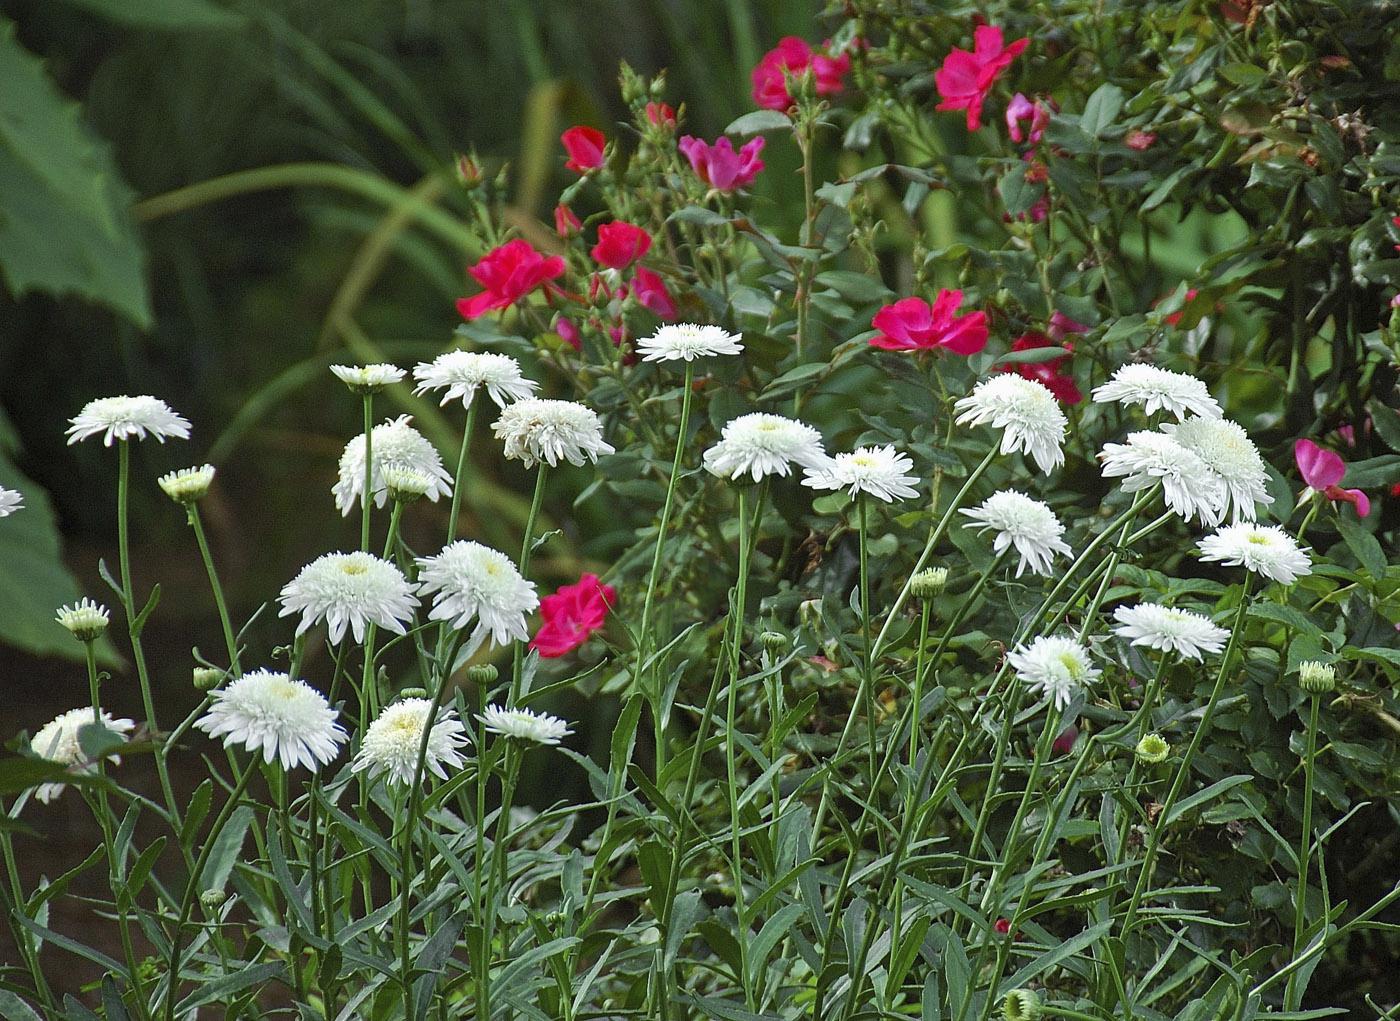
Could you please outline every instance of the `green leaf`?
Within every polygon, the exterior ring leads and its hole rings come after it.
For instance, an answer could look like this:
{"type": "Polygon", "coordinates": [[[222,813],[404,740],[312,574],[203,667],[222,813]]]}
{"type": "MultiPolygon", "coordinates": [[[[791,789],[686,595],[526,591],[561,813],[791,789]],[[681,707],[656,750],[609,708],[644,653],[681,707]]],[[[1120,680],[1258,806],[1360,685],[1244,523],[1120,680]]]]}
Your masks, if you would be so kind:
{"type": "Polygon", "coordinates": [[[6,183],[0,194],[0,273],[16,297],[35,289],[57,294],[74,293],[106,305],[146,328],[153,321],[144,273],[144,251],[129,214],[131,193],[118,173],[108,148],[83,122],[77,105],[67,101],[45,74],[41,61],[18,44],[13,23],[0,22],[0,117],[0,179],[6,183]]]}
{"type": "Polygon", "coordinates": [[[253,810],[247,806],[239,806],[230,816],[216,837],[200,878],[200,890],[223,890],[234,865],[240,856],[247,832],[253,820],[253,810]]]}
{"type": "Polygon", "coordinates": [[[0,1017],[8,1021],[42,1021],[40,1015],[24,1001],[12,992],[0,990],[0,1017]]]}
{"type": "Polygon", "coordinates": [[[22,757],[12,757],[0,761],[0,796],[14,795],[43,783],[56,782],[62,783],[83,782],[84,778],[70,773],[63,765],[38,758],[22,757]]]}
{"type": "Polygon", "coordinates": [[[1110,919],[1099,923],[1085,930],[1076,936],[1055,946],[1051,950],[1030,962],[1001,983],[998,995],[1003,996],[1011,990],[1024,986],[1029,980],[1071,957],[1095,943],[1113,927],[1114,922],[1110,919]]]}
{"type": "Polygon", "coordinates": [[[224,9],[204,0],[143,0],[133,3],[128,0],[65,0],[70,4],[120,23],[147,28],[175,30],[184,29],[227,29],[241,26],[245,19],[241,14],[224,9]]]}
{"type": "Polygon", "coordinates": [[[87,759],[94,761],[105,758],[126,743],[122,735],[95,721],[81,724],[78,731],[78,740],[80,748],[87,759]]]}
{"type": "Polygon", "coordinates": [[[818,274],[815,279],[816,283],[833,289],[843,298],[856,304],[867,304],[884,301],[893,296],[891,291],[877,278],[864,273],[846,270],[830,270],[818,274]]]}
{"type": "Polygon", "coordinates": [[[1081,117],[1081,127],[1087,133],[1096,137],[1101,137],[1122,109],[1125,97],[1122,89],[1110,83],[1104,83],[1088,99],[1081,117]]]}
{"type": "Polygon", "coordinates": [[[1376,431],[1388,446],[1394,451],[1400,452],[1400,413],[1377,400],[1373,400],[1367,405],[1376,431]]]}
{"type": "Polygon", "coordinates": [[[284,973],[285,967],[281,961],[234,968],[217,979],[205,982],[188,998],[176,1006],[177,1013],[184,1015],[201,1006],[226,1000],[236,993],[275,978],[284,973]]]}
{"type": "Polygon", "coordinates": [[[1336,524],[1347,545],[1369,575],[1375,580],[1385,579],[1387,567],[1387,560],[1378,540],[1357,521],[1350,518],[1344,513],[1339,513],[1336,524]]]}
{"type": "Polygon", "coordinates": [[[1349,488],[1367,489],[1390,485],[1400,481],[1400,453],[1380,456],[1349,464],[1342,484],[1349,488]]]}
{"type": "Polygon", "coordinates": [[[1253,780],[1253,775],[1237,774],[1218,781],[1187,797],[1181,799],[1172,809],[1163,821],[1163,825],[1169,825],[1190,811],[1235,787],[1253,780]]]}
{"type": "Polygon", "coordinates": [[[1068,349],[1057,346],[1043,347],[1010,352],[998,358],[998,364],[1036,364],[1051,361],[1072,354],[1068,349]]]}
{"type": "Polygon", "coordinates": [[[725,129],[726,134],[750,135],[772,130],[791,130],[792,122],[784,113],[774,110],[763,109],[750,112],[739,117],[730,123],[725,129]]]}

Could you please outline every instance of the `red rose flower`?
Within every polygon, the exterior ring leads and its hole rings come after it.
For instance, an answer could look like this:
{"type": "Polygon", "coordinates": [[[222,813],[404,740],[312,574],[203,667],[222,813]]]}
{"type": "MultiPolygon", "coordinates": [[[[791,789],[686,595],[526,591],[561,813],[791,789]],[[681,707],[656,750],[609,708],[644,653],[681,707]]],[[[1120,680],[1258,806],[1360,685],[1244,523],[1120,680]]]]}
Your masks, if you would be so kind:
{"type": "Polygon", "coordinates": [[[842,79],[850,67],[850,56],[844,52],[834,57],[820,51],[815,51],[805,40],[790,35],[780,40],[777,46],[762,58],[752,71],[752,94],[754,101],[760,108],[787,111],[795,102],[788,89],[788,80],[810,72],[817,95],[833,95],[841,92],[843,87],[842,79]]]}
{"type": "Polygon", "coordinates": [[[1347,502],[1352,504],[1361,518],[1369,515],[1370,501],[1366,494],[1358,489],[1343,489],[1340,485],[1346,471],[1346,465],[1340,455],[1320,447],[1310,439],[1298,439],[1294,445],[1295,461],[1303,479],[1309,488],[1334,502],[1347,502]]]}
{"type": "Polygon", "coordinates": [[[468,271],[486,290],[471,298],[460,298],[455,305],[464,319],[473,320],[490,311],[507,307],[542,285],[549,287],[549,282],[565,273],[565,261],[559,256],[544,256],[523,239],[514,239],[488,253],[468,271]]]}
{"type": "Polygon", "coordinates": [[[598,241],[591,251],[592,258],[605,267],[622,270],[645,255],[652,243],[649,234],[641,228],[624,221],[615,221],[600,226],[598,230],[598,241]]]}
{"type": "Polygon", "coordinates": [[[646,308],[661,319],[669,321],[677,318],[678,309],[661,276],[639,265],[635,270],[631,285],[631,292],[639,304],[646,308]]]}
{"type": "MultiPolygon", "coordinates": [[[[1083,396],[1071,374],[1066,370],[1072,356],[1067,354],[1043,362],[1005,364],[997,366],[998,371],[1017,373],[1023,377],[1043,384],[1061,403],[1076,404],[1083,400],[1083,396]]],[[[1072,350],[1072,344],[1062,338],[1058,341],[1054,340],[1042,333],[1031,331],[1018,338],[1011,346],[1012,352],[1059,346],[1072,350]]]]}
{"type": "Polygon", "coordinates": [[[954,315],[963,300],[961,290],[940,290],[932,306],[920,298],[910,297],[884,307],[873,317],[872,326],[881,333],[869,341],[872,346],[886,350],[903,351],[943,348],[958,354],[969,355],[982,350],[986,343],[988,334],[985,312],[977,311],[961,316],[954,315]]]}
{"type": "Polygon", "coordinates": [[[1029,39],[1021,39],[1005,46],[1002,28],[995,26],[980,26],[975,29],[973,51],[953,49],[935,73],[935,84],[942,98],[936,109],[941,111],[966,110],[968,131],[981,129],[981,109],[998,77],[1028,45],[1029,39]]]}
{"type": "Polygon", "coordinates": [[[577,326],[568,318],[561,316],[554,322],[554,331],[577,352],[582,352],[581,334],[577,326]]]}
{"type": "Polygon", "coordinates": [[[575,126],[565,130],[559,138],[569,157],[565,167],[580,174],[603,166],[606,137],[602,132],[594,128],[585,126],[575,126]]]}
{"type": "Polygon", "coordinates": [[[583,644],[593,632],[601,628],[610,609],[617,599],[613,586],[602,585],[595,574],[584,574],[576,584],[563,586],[552,595],[546,596],[541,600],[540,608],[543,622],[529,645],[545,658],[555,658],[563,655],[583,644]]]}
{"type": "Polygon", "coordinates": [[[766,140],[760,136],[749,141],[736,153],[729,138],[721,137],[712,144],[691,136],[683,136],[678,143],[678,148],[687,158],[698,177],[711,188],[725,193],[749,186],[765,165],[759,157],[766,140]]]}
{"type": "Polygon", "coordinates": [[[1040,143],[1045,128],[1048,124],[1051,113],[1050,107],[1039,100],[1033,102],[1020,93],[1016,93],[1006,110],[1005,117],[1010,137],[1014,142],[1019,143],[1027,140],[1033,144],[1040,143]],[[1029,131],[1024,133],[1021,125],[1023,121],[1029,124],[1029,131]]]}

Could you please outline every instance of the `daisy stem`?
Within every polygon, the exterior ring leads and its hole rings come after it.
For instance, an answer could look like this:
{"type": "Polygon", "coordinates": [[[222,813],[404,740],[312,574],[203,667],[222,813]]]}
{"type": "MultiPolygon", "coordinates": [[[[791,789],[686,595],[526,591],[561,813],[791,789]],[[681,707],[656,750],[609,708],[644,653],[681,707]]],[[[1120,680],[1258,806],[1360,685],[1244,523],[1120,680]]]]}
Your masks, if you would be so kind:
{"type": "MultiPolygon", "coordinates": [[[[24,910],[27,900],[24,895],[13,847],[13,830],[0,827],[0,854],[3,858],[4,873],[9,883],[9,890],[0,889],[4,896],[0,904],[7,909],[5,913],[16,944],[34,981],[34,988],[46,1009],[46,1017],[59,1017],[57,1004],[43,968],[39,962],[34,934],[17,920],[26,916],[24,910]]],[[[135,994],[136,1005],[142,1017],[151,1017],[142,980],[136,966],[134,954],[128,946],[126,952],[130,980],[135,994]]],[[[7,821],[14,821],[29,798],[27,793],[18,798],[11,808],[1,813],[7,821]]]]}
{"type": "Polygon", "coordinates": [[[664,501],[645,594],[640,627],[634,688],[646,690],[651,700],[655,743],[655,774],[660,777],[665,761],[665,734],[666,712],[662,705],[663,692],[661,684],[649,685],[644,677],[650,634],[650,619],[660,572],[661,561],[678,481],[691,412],[693,381],[693,367],[690,361],[685,362],[681,413],[671,471],[666,496],[664,501]]]}
{"type": "Polygon", "coordinates": [[[866,716],[867,744],[867,764],[872,798],[876,766],[876,706],[874,694],[871,624],[871,614],[869,598],[868,553],[868,502],[865,492],[856,494],[859,548],[859,593],[864,653],[860,688],[864,696],[863,710],[866,716]]]}
{"type": "MultiPolygon", "coordinates": [[[[1170,657],[1164,654],[1158,669],[1134,718],[1136,730],[1134,749],[1148,733],[1152,719],[1152,714],[1164,682],[1170,657]]],[[[1135,790],[1139,768],[1139,763],[1135,754],[1123,785],[1123,789],[1129,797],[1136,798],[1135,790]]],[[[1117,844],[1119,849],[1117,859],[1110,864],[1120,864],[1132,817],[1126,814],[1118,829],[1117,844]]]]}
{"type": "Polygon", "coordinates": [[[917,649],[914,680],[909,700],[910,724],[908,762],[911,769],[916,766],[920,733],[920,707],[922,700],[922,687],[924,679],[925,665],[928,659],[927,648],[930,618],[932,608],[930,599],[921,599],[919,639],[917,649]]]}
{"type": "MultiPolygon", "coordinates": [[[[526,521],[519,564],[520,575],[528,581],[534,543],[534,533],[542,503],[548,469],[544,461],[537,464],[537,476],[531,504],[526,521]]],[[[525,649],[521,643],[516,643],[513,652],[512,679],[508,706],[513,708],[521,696],[522,672],[525,649]]]]}
{"type": "MultiPolygon", "coordinates": [[[[1301,956],[1306,928],[1306,898],[1312,846],[1312,826],[1314,791],[1314,773],[1317,750],[1318,719],[1321,693],[1310,693],[1306,752],[1303,762],[1305,780],[1301,835],[1298,856],[1298,873],[1295,897],[1295,912],[1292,956],[1295,961],[1301,956]]],[[[1299,982],[1300,972],[1296,970],[1289,975],[1284,996],[1284,1010],[1297,1010],[1301,1005],[1303,991],[1299,982]]]]}
{"type": "Polygon", "coordinates": [[[1236,651],[1239,646],[1249,604],[1252,575],[1246,573],[1242,586],[1239,603],[1231,630],[1230,636],[1213,689],[1187,749],[1181,758],[1172,783],[1158,815],[1149,832],[1136,885],[1125,914],[1121,930],[1125,937],[1130,933],[1147,886],[1151,879],[1163,835],[1170,822],[1170,817],[1189,775],[1192,761],[1208,731],[1227,679],[1232,669],[1236,651]]]}
{"type": "Polygon", "coordinates": [[[482,964],[482,974],[485,980],[480,989],[477,1017],[486,1019],[491,1017],[490,956],[498,910],[496,904],[497,891],[506,881],[508,869],[507,856],[510,833],[510,815],[523,752],[508,738],[507,742],[504,768],[501,775],[501,797],[492,844],[492,863],[489,870],[485,904],[486,915],[481,938],[482,952],[488,957],[482,964]]]}
{"type": "Polygon", "coordinates": [[[365,460],[362,496],[361,535],[360,548],[362,552],[367,552],[369,548],[373,469],[372,450],[372,415],[373,393],[365,392],[362,397],[364,428],[364,456],[365,460]]]}
{"type": "Polygon", "coordinates": [[[188,503],[187,508],[188,521],[194,532],[200,552],[210,583],[225,641],[233,677],[237,677],[241,672],[236,638],[232,626],[224,593],[215,566],[203,526],[197,503],[188,503]]]}
{"type": "Polygon", "coordinates": [[[478,405],[478,401],[474,400],[467,407],[466,418],[454,481],[452,499],[450,508],[447,537],[446,541],[450,543],[456,539],[457,533],[458,514],[461,500],[462,487],[478,405]]]}

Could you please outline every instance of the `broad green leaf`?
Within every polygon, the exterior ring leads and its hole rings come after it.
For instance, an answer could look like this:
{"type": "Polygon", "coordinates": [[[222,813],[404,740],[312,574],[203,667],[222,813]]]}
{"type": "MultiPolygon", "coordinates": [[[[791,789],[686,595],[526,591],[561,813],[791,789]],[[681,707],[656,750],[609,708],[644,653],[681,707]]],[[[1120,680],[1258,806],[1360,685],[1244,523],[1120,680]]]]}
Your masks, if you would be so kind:
{"type": "Polygon", "coordinates": [[[786,130],[792,128],[792,121],[780,111],[763,109],[749,112],[732,121],[725,129],[725,134],[734,134],[749,135],[772,130],[786,130]]]}
{"type": "Polygon", "coordinates": [[[146,28],[174,30],[187,29],[223,29],[239,27],[246,21],[241,14],[220,7],[205,0],[82,0],[64,0],[68,3],[119,23],[146,28]]]}
{"type": "Polygon", "coordinates": [[[1087,100],[1081,119],[1081,127],[1087,133],[1100,138],[1122,109],[1125,97],[1122,89],[1110,83],[1104,83],[1087,100]]]}
{"type": "Polygon", "coordinates": [[[0,236],[0,274],[16,297],[32,290],[78,295],[106,305],[145,328],[152,320],[141,242],[129,215],[131,193],[119,175],[107,145],[83,123],[78,107],[64,98],[44,72],[41,61],[18,44],[13,23],[0,21],[0,131],[0,236]]]}
{"type": "Polygon", "coordinates": [[[0,989],[0,1017],[8,1021],[42,1021],[40,1015],[27,1003],[11,992],[0,989]]]}
{"type": "Polygon", "coordinates": [[[1163,821],[1163,825],[1168,825],[1197,807],[1204,804],[1231,789],[1254,779],[1253,775],[1237,774],[1218,781],[1187,797],[1181,799],[1172,809],[1163,821]]]}
{"type": "Polygon", "coordinates": [[[1387,558],[1377,538],[1356,521],[1346,516],[1345,510],[1337,516],[1337,526],[1346,544],[1373,580],[1380,580],[1385,577],[1387,568],[1387,558]]]}

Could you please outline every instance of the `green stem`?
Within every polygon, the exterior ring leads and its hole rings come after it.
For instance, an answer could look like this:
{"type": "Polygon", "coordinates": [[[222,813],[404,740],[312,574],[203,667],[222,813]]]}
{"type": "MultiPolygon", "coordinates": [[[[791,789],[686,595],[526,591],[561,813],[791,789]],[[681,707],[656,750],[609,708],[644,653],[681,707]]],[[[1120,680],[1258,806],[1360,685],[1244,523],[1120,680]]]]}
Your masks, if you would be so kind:
{"type": "MultiPolygon", "coordinates": [[[[875,778],[877,740],[873,672],[872,644],[868,565],[868,500],[865,493],[858,493],[857,498],[858,535],[859,543],[859,592],[864,654],[860,687],[863,694],[863,711],[866,717],[868,774],[872,786],[875,778]]],[[[875,794],[873,785],[869,793],[872,798],[875,794]]]]}
{"type": "Polygon", "coordinates": [[[232,626],[224,593],[217,573],[203,526],[197,504],[191,502],[187,507],[188,520],[194,532],[203,562],[210,582],[226,645],[226,649],[233,675],[238,676],[241,672],[236,638],[232,626]]]}
{"type": "Polygon", "coordinates": [[[450,543],[457,538],[457,527],[465,470],[469,453],[470,441],[473,434],[476,415],[479,404],[474,398],[468,406],[458,461],[454,478],[453,491],[449,514],[448,528],[446,541],[450,543]]]}
{"type": "Polygon", "coordinates": [[[372,407],[374,395],[370,392],[365,392],[362,397],[364,429],[364,464],[360,548],[362,552],[367,552],[369,548],[371,509],[373,493],[372,407]]]}
{"type": "MultiPolygon", "coordinates": [[[[1312,824],[1314,793],[1314,780],[1320,693],[1311,693],[1310,698],[1306,753],[1304,761],[1305,788],[1298,862],[1298,875],[1295,899],[1295,914],[1292,956],[1295,961],[1302,953],[1306,928],[1306,894],[1309,875],[1312,844],[1312,824]]],[[[1299,978],[1301,972],[1295,970],[1289,977],[1285,991],[1284,1010],[1289,1011],[1300,1009],[1303,992],[1299,978]]]]}
{"type": "MultiPolygon", "coordinates": [[[[520,575],[528,581],[533,551],[535,530],[542,503],[548,471],[548,467],[543,461],[537,465],[536,482],[525,526],[519,563],[520,575]]],[[[522,644],[516,643],[513,653],[513,662],[509,706],[514,707],[521,696],[522,673],[525,650],[522,644]]]]}

